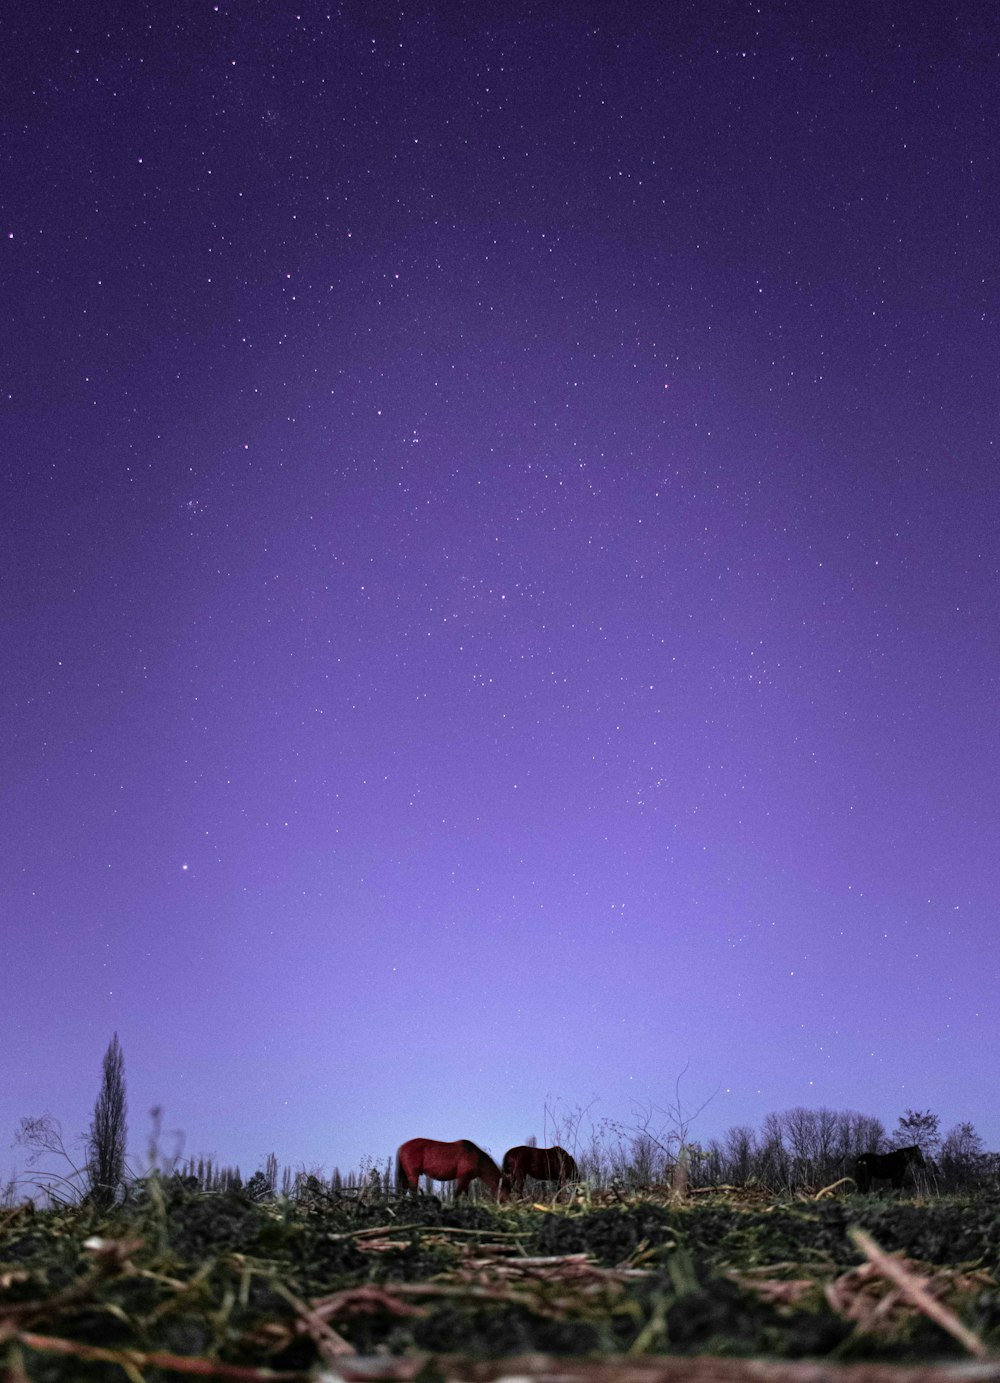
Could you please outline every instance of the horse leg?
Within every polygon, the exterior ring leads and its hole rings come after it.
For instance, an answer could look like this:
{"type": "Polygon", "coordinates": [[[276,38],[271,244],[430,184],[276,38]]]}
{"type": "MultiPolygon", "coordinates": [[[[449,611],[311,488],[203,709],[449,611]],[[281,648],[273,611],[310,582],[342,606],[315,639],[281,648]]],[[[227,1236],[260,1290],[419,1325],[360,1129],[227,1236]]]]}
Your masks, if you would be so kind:
{"type": "Polygon", "coordinates": [[[455,1197],[467,1195],[471,1182],[474,1178],[474,1173],[470,1172],[457,1176],[456,1183],[455,1197]]]}

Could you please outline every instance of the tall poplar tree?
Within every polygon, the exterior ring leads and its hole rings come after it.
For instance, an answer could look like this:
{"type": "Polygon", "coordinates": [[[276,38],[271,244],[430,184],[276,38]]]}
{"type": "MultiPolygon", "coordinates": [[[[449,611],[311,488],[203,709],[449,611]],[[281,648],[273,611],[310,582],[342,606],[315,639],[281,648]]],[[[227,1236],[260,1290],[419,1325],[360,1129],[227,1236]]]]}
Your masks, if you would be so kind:
{"type": "Polygon", "coordinates": [[[105,1209],[113,1204],[124,1181],[127,1130],[126,1117],[127,1110],[123,1052],[116,1032],[104,1054],[102,1084],[95,1106],[88,1144],[89,1157],[88,1164],[91,1187],[91,1199],[100,1208],[105,1209]]]}

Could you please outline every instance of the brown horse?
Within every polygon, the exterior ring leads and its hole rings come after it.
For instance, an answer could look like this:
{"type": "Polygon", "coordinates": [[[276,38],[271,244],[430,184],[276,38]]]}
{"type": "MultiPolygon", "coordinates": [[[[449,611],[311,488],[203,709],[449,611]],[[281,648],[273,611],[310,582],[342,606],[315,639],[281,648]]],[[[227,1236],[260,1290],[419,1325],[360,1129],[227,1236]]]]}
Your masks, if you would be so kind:
{"type": "Polygon", "coordinates": [[[516,1194],[522,1194],[526,1177],[531,1177],[537,1180],[555,1181],[560,1184],[581,1179],[579,1169],[573,1157],[561,1147],[541,1148],[526,1146],[517,1146],[507,1151],[503,1157],[502,1172],[504,1180],[516,1194]]]}
{"type": "Polygon", "coordinates": [[[457,1181],[455,1196],[467,1194],[470,1183],[477,1178],[483,1181],[490,1191],[499,1198],[505,1198],[506,1194],[501,1185],[501,1173],[493,1159],[473,1142],[464,1139],[448,1142],[425,1138],[413,1138],[400,1146],[397,1153],[397,1188],[403,1193],[417,1191],[421,1174],[439,1181],[457,1181]]]}

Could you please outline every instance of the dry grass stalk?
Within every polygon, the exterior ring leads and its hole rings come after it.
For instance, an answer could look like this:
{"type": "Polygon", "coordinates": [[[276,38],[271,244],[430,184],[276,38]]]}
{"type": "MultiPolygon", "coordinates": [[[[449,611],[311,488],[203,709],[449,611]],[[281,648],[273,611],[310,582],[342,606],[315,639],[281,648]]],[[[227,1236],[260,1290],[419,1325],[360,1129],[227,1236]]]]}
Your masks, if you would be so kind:
{"type": "MultiPolygon", "coordinates": [[[[589,1253],[553,1256],[515,1257],[503,1246],[502,1256],[487,1257],[470,1244],[455,1269],[433,1281],[414,1283],[394,1283],[390,1292],[379,1294],[378,1307],[404,1312],[403,1298],[430,1300],[452,1299],[524,1305],[537,1314],[555,1318],[566,1316],[587,1317],[606,1309],[621,1296],[627,1281],[649,1275],[642,1269],[626,1265],[615,1268],[602,1268],[589,1253]]],[[[327,1303],[314,1303],[314,1310],[321,1309],[325,1315],[334,1303],[338,1310],[364,1289],[355,1289],[327,1299],[327,1303]]]]}
{"type": "Polygon", "coordinates": [[[166,1352],[143,1352],[132,1350],[116,1350],[72,1341],[64,1338],[19,1331],[12,1338],[26,1348],[34,1351],[117,1365],[134,1378],[138,1370],[156,1368],[196,1377],[220,1379],[230,1383],[311,1383],[315,1376],[311,1371],[279,1371],[251,1366],[233,1365],[207,1358],[178,1355],[166,1352]]]}
{"type": "Polygon", "coordinates": [[[751,1292],[767,1303],[778,1306],[794,1306],[811,1293],[816,1292],[817,1284],[814,1279],[782,1279],[771,1277],[754,1277],[734,1272],[726,1274],[743,1289],[751,1292]]]}
{"type": "Polygon", "coordinates": [[[424,1309],[404,1302],[390,1292],[373,1284],[366,1284],[343,1290],[324,1298],[314,1300],[311,1304],[311,1313],[322,1321],[343,1316],[349,1317],[383,1311],[389,1314],[407,1317],[421,1317],[427,1314],[424,1309]]]}
{"type": "Polygon", "coordinates": [[[0,1383],[31,1383],[24,1370],[23,1357],[19,1350],[4,1370],[0,1371],[0,1383]]]}
{"type": "Polygon", "coordinates": [[[405,1240],[382,1238],[371,1238],[364,1240],[359,1240],[356,1244],[357,1251],[369,1253],[383,1253],[398,1250],[404,1250],[410,1247],[410,1240],[405,1240]]]}
{"type": "Polygon", "coordinates": [[[86,1275],[60,1292],[46,1299],[37,1299],[5,1305],[0,1304],[0,1325],[9,1322],[22,1320],[29,1321],[34,1317],[43,1318],[61,1314],[76,1307],[90,1298],[97,1283],[106,1278],[122,1272],[129,1273],[135,1271],[131,1264],[106,1254],[98,1260],[86,1275]]]}
{"type": "Polygon", "coordinates": [[[689,1192],[689,1174],[686,1154],[682,1153],[675,1162],[671,1171],[670,1192],[670,1201],[674,1204],[679,1204],[685,1200],[689,1192]]]}
{"type": "Polygon", "coordinates": [[[894,1285],[902,1297],[953,1337],[976,1359],[986,1359],[987,1351],[980,1338],[962,1324],[955,1313],[932,1295],[927,1279],[913,1273],[896,1257],[886,1254],[865,1231],[852,1226],[848,1232],[851,1239],[864,1254],[875,1270],[894,1285]]]}
{"type": "Polygon", "coordinates": [[[328,1363],[356,1353],[353,1346],[341,1335],[331,1327],[321,1313],[301,1300],[279,1281],[275,1280],[271,1283],[272,1290],[286,1299],[297,1313],[299,1328],[311,1337],[322,1360],[328,1363]]]}
{"type": "MultiPolygon", "coordinates": [[[[831,1308],[864,1331],[895,1330],[914,1310],[913,1302],[870,1261],[866,1262],[842,1274],[824,1286],[824,1294],[831,1308]]],[[[996,1288],[995,1282],[990,1274],[981,1269],[967,1274],[951,1269],[942,1269],[920,1279],[924,1283],[927,1293],[937,1299],[949,1291],[967,1294],[975,1290],[996,1288]]],[[[903,1264],[912,1275],[913,1269],[903,1264]]]]}
{"type": "Polygon", "coordinates": [[[812,1198],[818,1200],[830,1197],[834,1195],[838,1189],[848,1184],[855,1185],[854,1178],[845,1176],[827,1186],[823,1187],[816,1192],[812,1198]]]}
{"type": "Polygon", "coordinates": [[[14,1207],[0,1217],[0,1232],[7,1230],[20,1218],[30,1218],[35,1216],[34,1204],[30,1201],[14,1207]]]}
{"type": "Polygon", "coordinates": [[[472,1228],[441,1225],[429,1226],[420,1222],[398,1224],[396,1223],[362,1228],[344,1232],[327,1234],[327,1239],[332,1242],[339,1242],[383,1235],[398,1235],[411,1230],[424,1231],[430,1236],[480,1237],[487,1235],[492,1239],[517,1239],[531,1237],[531,1231],[504,1231],[494,1227],[484,1228],[472,1228]]]}

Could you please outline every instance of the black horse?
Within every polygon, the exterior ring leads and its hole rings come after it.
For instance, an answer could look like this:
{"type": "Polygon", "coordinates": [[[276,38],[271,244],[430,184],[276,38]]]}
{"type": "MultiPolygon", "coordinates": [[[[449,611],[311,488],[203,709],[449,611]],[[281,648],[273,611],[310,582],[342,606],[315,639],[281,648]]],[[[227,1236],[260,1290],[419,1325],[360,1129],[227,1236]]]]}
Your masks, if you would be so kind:
{"type": "Polygon", "coordinates": [[[886,1154],[870,1153],[863,1154],[857,1159],[854,1169],[854,1179],[860,1192],[870,1191],[874,1180],[890,1180],[894,1189],[902,1188],[906,1172],[909,1167],[924,1167],[926,1163],[919,1146],[909,1146],[886,1154]]]}

